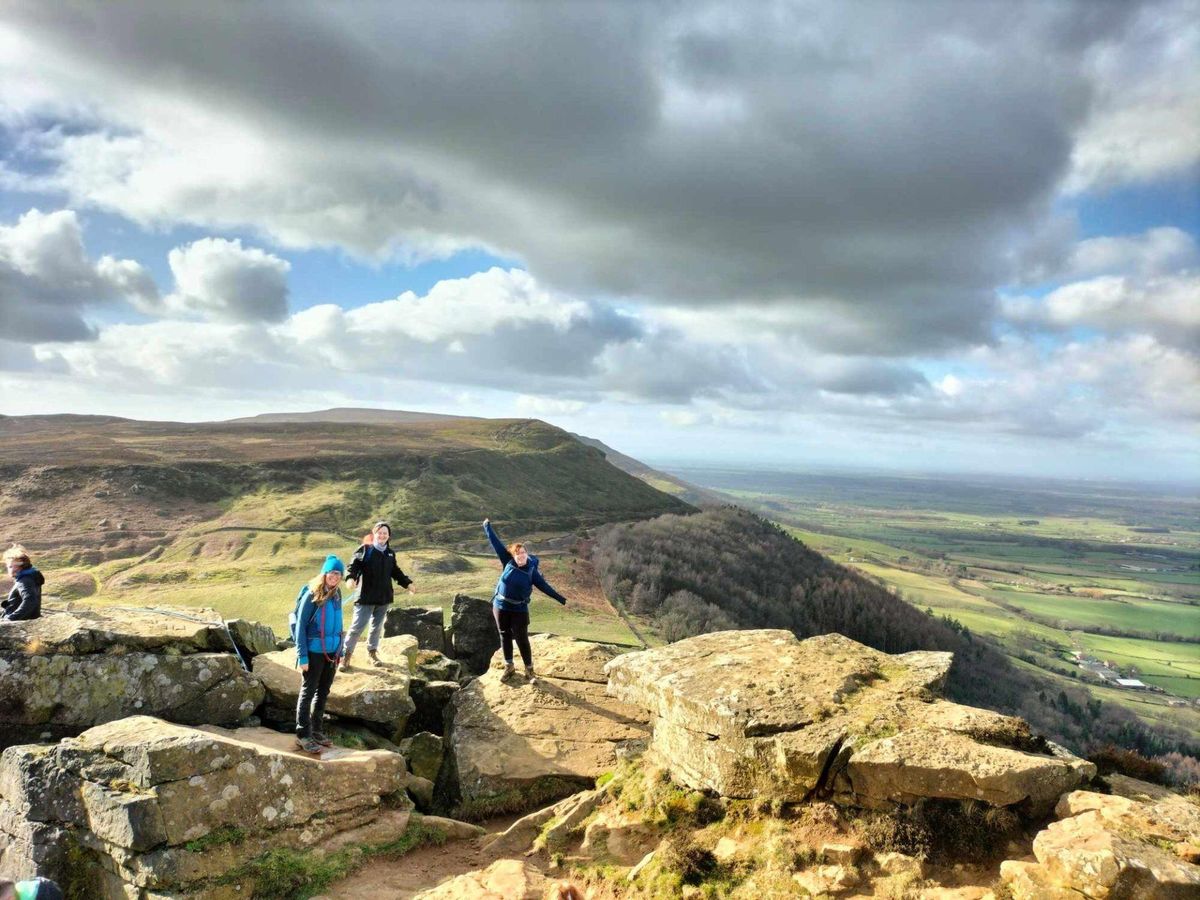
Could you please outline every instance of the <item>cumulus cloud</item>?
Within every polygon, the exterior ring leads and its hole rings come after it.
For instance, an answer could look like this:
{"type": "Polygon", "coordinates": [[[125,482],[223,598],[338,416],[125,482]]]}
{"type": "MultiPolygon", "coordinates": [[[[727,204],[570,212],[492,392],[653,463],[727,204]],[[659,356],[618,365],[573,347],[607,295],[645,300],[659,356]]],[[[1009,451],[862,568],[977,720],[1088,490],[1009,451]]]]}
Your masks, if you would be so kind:
{"type": "Polygon", "coordinates": [[[86,309],[126,297],[138,302],[153,302],[158,293],[148,272],[137,262],[105,256],[93,262],[85,251],[80,224],[74,211],[62,210],[46,213],[33,208],[21,216],[13,226],[0,225],[0,314],[8,337],[31,341],[68,341],[94,338],[96,329],[84,318],[86,309]]]}
{"type": "Polygon", "coordinates": [[[205,317],[234,321],[279,321],[286,317],[288,292],[287,275],[291,264],[260,249],[243,247],[240,240],[204,238],[170,251],[168,259],[175,283],[175,290],[163,299],[164,309],[179,314],[198,314],[205,317]]]}
{"type": "Polygon", "coordinates": [[[484,4],[465,17],[457,4],[331,8],[324,4],[167,7],[129,4],[90,11],[30,3],[9,7],[8,74],[0,94],[24,134],[34,122],[71,122],[75,128],[42,128],[33,142],[44,167],[16,167],[14,178],[149,223],[253,228],[286,246],[335,246],[362,254],[423,258],[475,245],[522,259],[541,283],[582,296],[615,295],[692,306],[729,302],[803,310],[836,353],[899,354],[956,347],[988,339],[995,309],[992,289],[1008,275],[1020,235],[1036,232],[1064,178],[1119,180],[1181,165],[1179,128],[1140,130],[1138,146],[1113,144],[1130,84],[1171,114],[1185,112],[1200,89],[1177,78],[1191,45],[1163,23],[1181,22],[1185,3],[811,4],[484,4]],[[452,78],[443,65],[447,46],[456,48],[452,78]]]}

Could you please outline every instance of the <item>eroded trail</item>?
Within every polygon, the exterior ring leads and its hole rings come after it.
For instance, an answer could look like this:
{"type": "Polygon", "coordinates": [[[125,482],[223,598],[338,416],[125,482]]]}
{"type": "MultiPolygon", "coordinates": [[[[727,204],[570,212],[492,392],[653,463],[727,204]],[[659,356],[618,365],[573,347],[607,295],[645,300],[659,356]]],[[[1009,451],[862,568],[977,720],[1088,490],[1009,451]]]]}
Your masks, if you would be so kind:
{"type": "MultiPolygon", "coordinates": [[[[501,846],[484,847],[487,835],[476,839],[451,841],[439,846],[424,846],[398,858],[373,860],[353,875],[330,885],[325,893],[329,897],[353,897],[357,900],[406,900],[453,877],[485,867],[507,855],[501,846]]],[[[480,823],[490,835],[502,832],[520,817],[512,815],[480,823]]],[[[540,869],[544,862],[540,855],[525,860],[540,869]]]]}

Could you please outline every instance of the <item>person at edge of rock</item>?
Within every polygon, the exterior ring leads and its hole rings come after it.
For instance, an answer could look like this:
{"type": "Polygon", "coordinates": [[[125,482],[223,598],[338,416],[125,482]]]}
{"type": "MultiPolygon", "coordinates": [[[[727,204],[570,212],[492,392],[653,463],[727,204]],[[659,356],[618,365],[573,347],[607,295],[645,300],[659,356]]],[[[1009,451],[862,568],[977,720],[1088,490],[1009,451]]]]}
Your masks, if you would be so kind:
{"type": "Polygon", "coordinates": [[[9,880],[0,880],[0,900],[63,900],[64,894],[56,883],[46,878],[39,877],[29,880],[15,883],[9,880]]]}
{"type": "Polygon", "coordinates": [[[296,622],[298,664],[302,673],[302,682],[297,702],[296,719],[297,746],[304,752],[319,755],[324,747],[332,747],[332,742],[322,732],[324,711],[346,635],[343,625],[342,602],[340,585],[346,566],[337,556],[329,555],[323,564],[320,575],[305,586],[296,622]]]}
{"type": "Polygon", "coordinates": [[[34,567],[25,548],[14,544],[2,556],[9,575],[15,582],[6,599],[0,603],[2,611],[1,619],[13,621],[38,619],[41,614],[41,590],[46,578],[34,567]]]}
{"type": "Polygon", "coordinates": [[[414,594],[413,581],[401,570],[394,551],[390,547],[390,525],[381,521],[373,526],[370,542],[365,541],[354,554],[348,571],[347,584],[353,589],[358,586],[359,592],[342,663],[344,669],[350,668],[353,651],[364,629],[370,624],[368,639],[368,655],[372,665],[382,666],[377,654],[388,606],[394,601],[393,581],[414,594]]]}
{"type": "Polygon", "coordinates": [[[521,541],[505,546],[491,525],[488,518],[482,523],[487,537],[504,568],[497,583],[493,599],[493,613],[501,639],[505,665],[502,681],[508,679],[515,671],[513,656],[514,640],[520,650],[527,678],[531,681],[536,680],[528,631],[530,619],[529,606],[533,586],[565,606],[568,601],[548,583],[540,572],[538,558],[528,553],[526,546],[521,541]]]}

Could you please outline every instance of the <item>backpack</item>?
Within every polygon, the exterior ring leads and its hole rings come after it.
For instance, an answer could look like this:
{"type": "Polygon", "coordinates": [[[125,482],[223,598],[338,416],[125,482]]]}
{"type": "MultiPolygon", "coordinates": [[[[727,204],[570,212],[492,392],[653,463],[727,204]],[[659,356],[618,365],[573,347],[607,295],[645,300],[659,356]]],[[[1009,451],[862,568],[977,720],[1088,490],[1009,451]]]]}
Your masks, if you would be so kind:
{"type": "Polygon", "coordinates": [[[299,645],[299,638],[297,637],[299,630],[299,613],[307,591],[309,593],[309,588],[306,583],[301,588],[295,600],[293,609],[288,617],[288,631],[290,638],[294,644],[299,645]]]}

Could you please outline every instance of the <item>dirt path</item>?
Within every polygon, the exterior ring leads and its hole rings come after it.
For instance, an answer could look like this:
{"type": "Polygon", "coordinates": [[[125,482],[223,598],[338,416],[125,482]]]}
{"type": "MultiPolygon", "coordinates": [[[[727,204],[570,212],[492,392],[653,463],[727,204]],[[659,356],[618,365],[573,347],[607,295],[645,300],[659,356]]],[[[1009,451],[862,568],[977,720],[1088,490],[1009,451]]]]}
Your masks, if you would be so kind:
{"type": "MultiPolygon", "coordinates": [[[[508,854],[482,849],[481,839],[450,841],[441,846],[424,846],[399,858],[371,861],[354,875],[330,885],[324,895],[332,898],[351,897],[357,900],[405,900],[454,876],[485,867],[508,854]]],[[[482,823],[489,833],[502,832],[520,816],[507,816],[482,823]]],[[[537,858],[531,858],[530,862],[537,864],[537,858]]]]}

